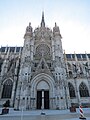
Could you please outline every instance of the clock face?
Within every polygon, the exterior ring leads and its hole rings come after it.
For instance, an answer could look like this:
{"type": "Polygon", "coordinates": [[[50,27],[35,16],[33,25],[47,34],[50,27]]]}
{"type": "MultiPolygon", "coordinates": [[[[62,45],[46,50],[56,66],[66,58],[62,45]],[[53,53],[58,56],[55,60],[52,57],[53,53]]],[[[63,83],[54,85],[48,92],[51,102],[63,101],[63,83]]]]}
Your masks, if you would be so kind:
{"type": "Polygon", "coordinates": [[[50,47],[49,49],[48,45],[44,44],[41,44],[37,46],[36,51],[36,56],[37,56],[41,58],[42,57],[46,58],[47,56],[47,59],[50,55],[50,47]]]}

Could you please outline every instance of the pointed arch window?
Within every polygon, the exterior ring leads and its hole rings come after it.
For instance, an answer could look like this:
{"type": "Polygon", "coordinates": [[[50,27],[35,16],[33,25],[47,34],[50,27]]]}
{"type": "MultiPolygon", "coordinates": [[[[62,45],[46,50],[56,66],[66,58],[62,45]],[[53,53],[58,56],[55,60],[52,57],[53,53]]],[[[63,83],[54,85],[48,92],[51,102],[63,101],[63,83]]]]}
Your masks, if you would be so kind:
{"type": "Polygon", "coordinates": [[[68,64],[68,68],[70,71],[72,67],[70,63],[68,61],[67,66],[68,64]]]}
{"type": "Polygon", "coordinates": [[[68,84],[69,90],[70,98],[76,97],[75,92],[74,86],[69,82],[68,84]]]}
{"type": "Polygon", "coordinates": [[[2,98],[11,98],[12,90],[13,84],[11,80],[9,79],[5,81],[3,87],[2,94],[2,98]]]}
{"type": "Polygon", "coordinates": [[[79,87],[80,98],[81,97],[89,97],[89,92],[87,86],[86,87],[85,83],[82,82],[79,87]]]}
{"type": "Polygon", "coordinates": [[[42,69],[44,69],[44,62],[42,61],[41,65],[42,63],[42,69]]]}
{"type": "Polygon", "coordinates": [[[73,76],[72,71],[69,71],[69,77],[72,78],[73,76]]]}

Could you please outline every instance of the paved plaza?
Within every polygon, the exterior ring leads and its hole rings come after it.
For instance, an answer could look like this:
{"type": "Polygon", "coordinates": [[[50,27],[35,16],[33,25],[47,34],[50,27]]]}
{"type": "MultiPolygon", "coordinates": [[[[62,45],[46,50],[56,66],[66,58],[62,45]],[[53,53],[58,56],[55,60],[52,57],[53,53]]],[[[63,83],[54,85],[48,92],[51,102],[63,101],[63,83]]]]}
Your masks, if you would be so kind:
{"type": "MultiPolygon", "coordinates": [[[[77,111],[72,113],[68,110],[46,110],[42,111],[46,114],[45,115],[41,115],[42,110],[41,112],[41,110],[37,110],[23,111],[15,111],[12,109],[10,109],[9,114],[4,115],[0,115],[0,120],[79,120],[79,115],[80,117],[79,113],[79,109],[75,110],[77,111]]],[[[86,118],[86,120],[90,120],[90,108],[83,108],[84,114],[86,118]]],[[[1,113],[1,108],[0,111],[1,113]]]]}

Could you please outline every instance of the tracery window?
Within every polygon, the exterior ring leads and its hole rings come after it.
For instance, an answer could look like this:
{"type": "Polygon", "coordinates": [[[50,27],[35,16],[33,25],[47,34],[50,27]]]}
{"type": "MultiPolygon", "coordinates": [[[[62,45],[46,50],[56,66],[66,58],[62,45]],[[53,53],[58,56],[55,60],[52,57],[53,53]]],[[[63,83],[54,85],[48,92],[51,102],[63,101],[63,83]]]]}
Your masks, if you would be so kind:
{"type": "Polygon", "coordinates": [[[35,58],[41,59],[39,58],[43,57],[47,59],[51,58],[50,57],[50,47],[49,49],[48,45],[44,44],[41,44],[37,46],[35,56],[37,57],[35,58]]]}
{"type": "Polygon", "coordinates": [[[89,92],[87,86],[86,87],[85,83],[82,82],[79,87],[80,98],[81,97],[89,97],[89,92]]]}
{"type": "Polygon", "coordinates": [[[69,71],[69,76],[70,78],[73,77],[72,71],[69,71]]]}
{"type": "Polygon", "coordinates": [[[41,65],[42,63],[42,69],[44,69],[44,62],[42,61],[41,65]]]}
{"type": "Polygon", "coordinates": [[[68,61],[67,66],[68,64],[68,68],[70,71],[72,67],[70,63],[68,61]]]}
{"type": "Polygon", "coordinates": [[[75,92],[74,86],[69,82],[68,84],[69,90],[70,98],[75,97],[76,97],[75,92]]]}
{"type": "Polygon", "coordinates": [[[11,83],[13,82],[9,79],[5,81],[3,87],[2,94],[2,98],[11,98],[12,90],[13,83],[11,83]]]}

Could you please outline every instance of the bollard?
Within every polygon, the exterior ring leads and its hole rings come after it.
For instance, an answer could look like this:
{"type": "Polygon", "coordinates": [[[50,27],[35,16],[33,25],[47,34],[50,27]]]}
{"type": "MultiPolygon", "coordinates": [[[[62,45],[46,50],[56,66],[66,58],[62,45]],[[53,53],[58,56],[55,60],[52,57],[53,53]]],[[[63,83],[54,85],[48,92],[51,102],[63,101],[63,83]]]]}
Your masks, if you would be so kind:
{"type": "Polygon", "coordinates": [[[45,115],[45,113],[43,107],[41,105],[41,115],[45,115]]]}
{"type": "Polygon", "coordinates": [[[43,109],[41,111],[41,120],[46,120],[46,115],[43,109]]]}
{"type": "Polygon", "coordinates": [[[79,119],[81,119],[86,120],[86,119],[83,112],[81,104],[79,107],[80,115],[79,119]]]}
{"type": "Polygon", "coordinates": [[[41,120],[46,120],[46,115],[41,115],[41,120]]]}

